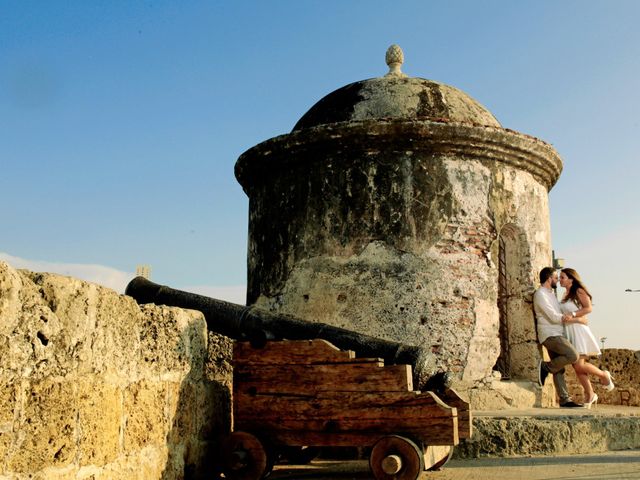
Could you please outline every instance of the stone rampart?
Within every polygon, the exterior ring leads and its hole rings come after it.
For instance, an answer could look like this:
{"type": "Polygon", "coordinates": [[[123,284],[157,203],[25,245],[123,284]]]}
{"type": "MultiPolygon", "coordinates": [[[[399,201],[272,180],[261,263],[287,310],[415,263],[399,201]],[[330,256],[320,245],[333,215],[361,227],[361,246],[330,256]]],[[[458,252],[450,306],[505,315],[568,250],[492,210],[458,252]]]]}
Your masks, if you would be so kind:
{"type": "Polygon", "coordinates": [[[230,341],[207,332],[205,321],[200,312],[150,305],[139,307],[133,299],[94,284],[63,276],[15,270],[0,261],[0,479],[155,479],[206,478],[216,463],[215,455],[220,434],[228,431],[230,419],[230,341]]]}

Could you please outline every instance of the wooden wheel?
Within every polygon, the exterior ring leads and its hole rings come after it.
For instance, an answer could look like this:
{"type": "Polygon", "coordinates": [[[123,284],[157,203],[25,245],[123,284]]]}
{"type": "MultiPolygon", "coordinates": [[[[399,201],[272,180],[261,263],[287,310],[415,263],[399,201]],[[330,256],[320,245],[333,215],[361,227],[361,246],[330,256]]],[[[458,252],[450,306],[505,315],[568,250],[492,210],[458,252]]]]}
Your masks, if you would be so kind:
{"type": "Polygon", "coordinates": [[[269,475],[273,466],[273,456],[268,454],[265,448],[258,438],[249,433],[243,432],[233,432],[226,439],[223,446],[223,471],[225,478],[235,480],[258,480],[264,478],[269,475]]]}
{"type": "Polygon", "coordinates": [[[424,462],[423,453],[420,447],[415,443],[409,439],[401,436],[391,435],[382,438],[376,442],[372,449],[369,462],[371,470],[376,480],[416,480],[424,469],[424,462]]]}
{"type": "Polygon", "coordinates": [[[424,449],[425,464],[425,468],[430,471],[439,470],[451,459],[454,449],[452,445],[446,445],[442,446],[429,446],[424,449]]]}

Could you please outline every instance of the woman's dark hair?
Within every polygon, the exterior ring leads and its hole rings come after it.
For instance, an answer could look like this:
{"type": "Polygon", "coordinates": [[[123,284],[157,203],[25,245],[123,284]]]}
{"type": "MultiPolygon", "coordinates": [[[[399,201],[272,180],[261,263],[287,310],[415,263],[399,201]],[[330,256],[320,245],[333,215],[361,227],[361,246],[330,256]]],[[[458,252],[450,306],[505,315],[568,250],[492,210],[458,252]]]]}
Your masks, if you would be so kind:
{"type": "Polygon", "coordinates": [[[564,297],[562,301],[565,302],[569,300],[575,302],[579,302],[579,299],[577,297],[577,293],[578,289],[583,289],[590,299],[592,299],[592,296],[586,287],[583,283],[578,273],[574,269],[570,268],[565,268],[561,270],[568,278],[572,279],[572,284],[569,290],[566,291],[564,297]]]}

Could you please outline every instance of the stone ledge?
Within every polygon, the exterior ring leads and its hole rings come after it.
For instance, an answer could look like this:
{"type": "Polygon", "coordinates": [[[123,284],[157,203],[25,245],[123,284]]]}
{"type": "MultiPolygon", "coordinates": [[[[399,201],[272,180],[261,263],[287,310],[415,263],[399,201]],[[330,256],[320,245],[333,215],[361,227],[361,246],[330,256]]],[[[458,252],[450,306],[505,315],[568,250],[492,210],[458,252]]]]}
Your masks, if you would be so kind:
{"type": "Polygon", "coordinates": [[[594,410],[560,408],[473,412],[474,433],[472,438],[464,441],[455,448],[454,458],[502,457],[595,453],[640,448],[640,407],[627,407],[601,406],[594,410]]]}
{"type": "Polygon", "coordinates": [[[491,126],[476,126],[463,123],[437,121],[433,120],[411,121],[386,119],[374,121],[353,121],[322,125],[271,138],[244,152],[239,158],[235,166],[235,175],[245,192],[256,182],[262,182],[266,173],[290,168],[297,163],[307,165],[315,160],[325,162],[342,157],[367,158],[382,151],[408,152],[412,155],[419,152],[425,155],[455,156],[486,162],[501,162],[529,173],[549,190],[556,182],[563,168],[562,160],[556,150],[549,144],[541,140],[512,130],[491,126]]]}

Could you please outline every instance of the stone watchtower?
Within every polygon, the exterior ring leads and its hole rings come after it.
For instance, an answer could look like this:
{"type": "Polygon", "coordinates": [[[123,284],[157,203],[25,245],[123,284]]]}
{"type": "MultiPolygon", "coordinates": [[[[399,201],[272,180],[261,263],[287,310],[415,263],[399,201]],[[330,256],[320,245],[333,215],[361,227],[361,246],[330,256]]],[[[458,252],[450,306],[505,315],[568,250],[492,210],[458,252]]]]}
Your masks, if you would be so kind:
{"type": "Polygon", "coordinates": [[[525,301],[534,286],[539,269],[549,264],[551,253],[548,192],[558,179],[563,164],[557,153],[547,142],[504,128],[487,109],[459,89],[434,81],[402,74],[403,52],[394,44],[386,53],[389,74],[349,84],[325,96],[298,121],[291,133],[264,141],[239,156],[235,174],[249,198],[248,303],[384,338],[412,344],[430,345],[441,370],[457,372],[457,379],[473,384],[498,370],[506,377],[534,380],[538,353],[530,302],[525,301]]]}

